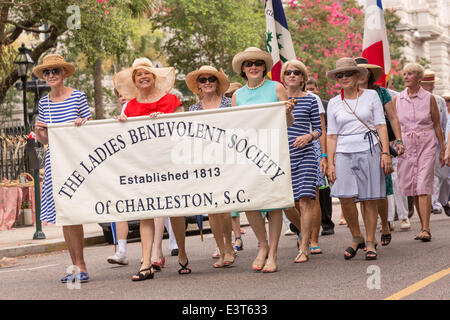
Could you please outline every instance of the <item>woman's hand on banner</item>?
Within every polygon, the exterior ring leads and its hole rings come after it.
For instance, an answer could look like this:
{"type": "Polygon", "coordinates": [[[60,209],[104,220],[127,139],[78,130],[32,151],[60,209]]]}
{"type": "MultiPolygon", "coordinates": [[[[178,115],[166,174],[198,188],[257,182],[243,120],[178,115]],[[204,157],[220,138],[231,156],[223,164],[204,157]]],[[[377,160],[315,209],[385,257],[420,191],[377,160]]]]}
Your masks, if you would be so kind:
{"type": "Polygon", "coordinates": [[[294,99],[290,99],[292,100],[289,100],[285,102],[286,110],[286,114],[287,114],[291,113],[295,106],[295,103],[298,102],[294,99]]]}
{"type": "Polygon", "coordinates": [[[87,120],[88,119],[82,118],[76,118],[74,122],[75,126],[79,127],[80,126],[84,124],[87,120]]]}
{"type": "Polygon", "coordinates": [[[158,115],[163,114],[165,113],[161,112],[153,112],[155,113],[151,113],[150,116],[151,119],[155,119],[158,115]]]}
{"type": "Polygon", "coordinates": [[[115,119],[121,122],[123,122],[127,121],[127,116],[123,114],[122,114],[118,116],[113,117],[115,118],[115,119]]]}

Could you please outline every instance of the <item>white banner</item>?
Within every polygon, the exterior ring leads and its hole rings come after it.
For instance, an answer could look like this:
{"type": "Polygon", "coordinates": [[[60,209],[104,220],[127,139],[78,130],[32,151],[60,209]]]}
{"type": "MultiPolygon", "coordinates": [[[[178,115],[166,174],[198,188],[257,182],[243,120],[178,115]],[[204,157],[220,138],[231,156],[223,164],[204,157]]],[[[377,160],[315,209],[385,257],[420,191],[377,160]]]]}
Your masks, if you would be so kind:
{"type": "Polygon", "coordinates": [[[166,216],[181,216],[292,207],[294,203],[291,181],[290,163],[284,102],[270,104],[212,110],[161,115],[154,119],[143,117],[130,118],[124,123],[112,120],[89,121],[79,128],[71,124],[49,124],[49,138],[54,199],[57,225],[70,225],[88,223],[134,220],[166,216]]]}

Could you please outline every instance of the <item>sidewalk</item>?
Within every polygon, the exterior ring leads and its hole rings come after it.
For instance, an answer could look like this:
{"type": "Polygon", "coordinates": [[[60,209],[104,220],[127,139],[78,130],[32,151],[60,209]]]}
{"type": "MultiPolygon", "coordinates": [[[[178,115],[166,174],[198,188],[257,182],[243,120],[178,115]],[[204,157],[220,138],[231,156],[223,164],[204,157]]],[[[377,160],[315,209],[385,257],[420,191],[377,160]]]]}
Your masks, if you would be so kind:
{"type": "MultiPolygon", "coordinates": [[[[22,227],[14,228],[10,230],[0,231],[0,259],[4,257],[17,257],[32,254],[36,254],[66,249],[67,248],[64,240],[62,228],[61,226],[47,225],[42,227],[42,231],[44,232],[46,239],[40,240],[33,240],[33,236],[36,230],[35,226],[22,227]]],[[[102,243],[106,243],[103,236],[102,228],[97,224],[84,224],[85,241],[85,245],[93,245],[102,243]]]]}

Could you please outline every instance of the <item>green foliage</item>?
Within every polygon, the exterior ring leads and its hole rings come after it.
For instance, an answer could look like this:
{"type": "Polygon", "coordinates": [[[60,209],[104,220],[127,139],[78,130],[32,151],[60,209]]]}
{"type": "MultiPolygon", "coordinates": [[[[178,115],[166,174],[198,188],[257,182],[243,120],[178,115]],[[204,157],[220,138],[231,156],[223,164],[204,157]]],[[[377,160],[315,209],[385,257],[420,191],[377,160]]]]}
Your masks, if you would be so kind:
{"type": "MultiPolygon", "coordinates": [[[[331,0],[297,0],[285,2],[289,5],[285,10],[290,30],[297,56],[308,67],[310,76],[316,78],[319,84],[322,97],[327,98],[335,95],[338,88],[337,84],[326,79],[326,72],[335,68],[335,61],[342,57],[357,57],[362,55],[362,43],[364,28],[364,16],[363,7],[358,5],[356,0],[339,1],[331,0]]],[[[396,15],[394,10],[385,10],[385,19],[393,69],[393,80],[398,82],[398,73],[403,64],[401,47],[408,45],[404,38],[395,32],[396,27],[400,22],[400,18],[396,15]]]]}
{"type": "MultiPolygon", "coordinates": [[[[217,68],[223,68],[225,73],[233,80],[239,80],[238,75],[234,74],[231,67],[231,62],[234,55],[250,46],[256,46],[264,49],[265,21],[263,2],[256,0],[239,0],[217,1],[191,0],[167,0],[163,9],[152,16],[153,27],[168,30],[166,41],[163,46],[163,50],[167,53],[168,64],[175,67],[178,72],[186,74],[204,65],[211,65],[217,68]]],[[[184,81],[177,81],[177,88],[188,94],[193,94],[186,89],[184,81]]]]}

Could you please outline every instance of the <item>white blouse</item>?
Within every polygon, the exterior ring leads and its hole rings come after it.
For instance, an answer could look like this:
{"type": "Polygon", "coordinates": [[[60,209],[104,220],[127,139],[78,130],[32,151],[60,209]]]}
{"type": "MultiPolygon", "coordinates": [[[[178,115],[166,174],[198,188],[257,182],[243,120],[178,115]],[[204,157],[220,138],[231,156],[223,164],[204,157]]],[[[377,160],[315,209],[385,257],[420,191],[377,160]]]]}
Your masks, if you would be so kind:
{"type": "MultiPolygon", "coordinates": [[[[370,149],[370,141],[367,133],[369,130],[354,115],[349,108],[350,107],[365,124],[371,129],[376,131],[375,126],[386,123],[383,108],[379,97],[376,90],[364,89],[358,99],[344,99],[348,103],[348,107],[340,95],[336,96],[329,101],[327,111],[328,128],[327,135],[338,135],[337,141],[336,152],[349,153],[360,152],[365,151],[370,149]]],[[[373,145],[377,145],[377,140],[372,134],[373,145]]]]}

